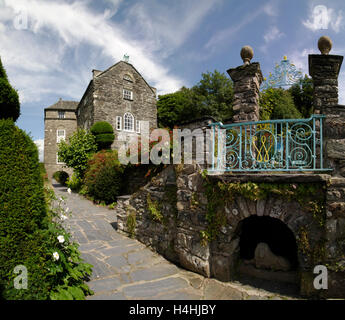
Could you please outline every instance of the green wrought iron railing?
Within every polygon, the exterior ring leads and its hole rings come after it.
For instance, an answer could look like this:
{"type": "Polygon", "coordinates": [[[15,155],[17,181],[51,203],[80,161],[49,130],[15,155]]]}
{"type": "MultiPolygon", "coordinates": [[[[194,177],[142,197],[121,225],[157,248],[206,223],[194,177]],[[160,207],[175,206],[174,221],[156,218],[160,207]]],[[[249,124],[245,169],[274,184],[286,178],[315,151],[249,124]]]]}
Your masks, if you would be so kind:
{"type": "Polygon", "coordinates": [[[327,171],[332,170],[323,167],[323,130],[322,123],[325,115],[313,115],[308,119],[291,119],[248,122],[224,125],[220,122],[211,124],[213,140],[212,149],[212,166],[210,171],[230,171],[237,172],[242,171],[246,172],[251,171],[255,172],[260,171],[327,171]]]}

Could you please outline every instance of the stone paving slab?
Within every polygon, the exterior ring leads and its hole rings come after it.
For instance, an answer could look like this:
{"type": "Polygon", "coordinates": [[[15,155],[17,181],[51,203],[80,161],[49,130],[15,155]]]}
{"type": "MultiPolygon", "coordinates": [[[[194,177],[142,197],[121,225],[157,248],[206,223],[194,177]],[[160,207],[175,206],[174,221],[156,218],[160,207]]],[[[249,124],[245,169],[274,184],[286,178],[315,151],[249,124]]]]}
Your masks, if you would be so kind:
{"type": "Polygon", "coordinates": [[[213,279],[208,279],[189,271],[181,269],[168,261],[135,239],[131,239],[113,229],[117,222],[116,211],[103,207],[95,205],[90,201],[75,193],[67,194],[67,189],[54,183],[54,187],[57,197],[64,197],[63,207],[67,210],[68,219],[64,221],[64,227],[72,233],[73,238],[80,246],[79,248],[85,261],[93,265],[93,273],[88,284],[95,294],[86,298],[92,300],[122,300],[126,299],[165,300],[236,299],[285,299],[289,298],[255,289],[247,286],[242,286],[232,283],[223,283],[213,279]]]}

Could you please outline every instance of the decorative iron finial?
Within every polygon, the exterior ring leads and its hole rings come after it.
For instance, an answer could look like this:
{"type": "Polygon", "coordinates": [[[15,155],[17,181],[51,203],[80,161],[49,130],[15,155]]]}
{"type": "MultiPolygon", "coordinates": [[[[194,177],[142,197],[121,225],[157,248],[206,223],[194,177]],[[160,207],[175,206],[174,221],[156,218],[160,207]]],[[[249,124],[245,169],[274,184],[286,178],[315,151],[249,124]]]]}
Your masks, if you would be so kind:
{"type": "Polygon", "coordinates": [[[323,36],[319,38],[318,43],[318,47],[322,55],[328,55],[332,47],[332,40],[327,36],[323,36]]]}
{"type": "Polygon", "coordinates": [[[244,63],[244,65],[249,65],[251,60],[253,57],[254,53],[252,47],[245,45],[241,50],[240,54],[242,59],[244,63]]]}
{"type": "Polygon", "coordinates": [[[268,78],[264,80],[259,90],[264,90],[270,88],[289,87],[294,84],[299,82],[299,80],[303,78],[302,72],[296,68],[296,66],[288,60],[285,55],[280,64],[276,64],[273,74],[270,72],[268,78]]]}
{"type": "Polygon", "coordinates": [[[129,60],[129,55],[126,53],[123,57],[123,61],[127,62],[128,64],[129,60]]]}

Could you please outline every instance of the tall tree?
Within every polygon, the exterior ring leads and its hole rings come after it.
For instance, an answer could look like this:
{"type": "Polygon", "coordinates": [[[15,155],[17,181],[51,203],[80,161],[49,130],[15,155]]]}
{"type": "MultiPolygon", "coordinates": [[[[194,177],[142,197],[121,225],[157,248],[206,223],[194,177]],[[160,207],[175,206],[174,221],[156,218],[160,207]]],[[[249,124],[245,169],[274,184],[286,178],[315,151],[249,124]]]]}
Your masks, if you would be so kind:
{"type": "Polygon", "coordinates": [[[301,118],[302,115],[296,107],[290,92],[281,88],[269,88],[261,93],[260,102],[260,116],[261,120],[278,119],[292,119],[301,118]]]}
{"type": "Polygon", "coordinates": [[[177,92],[160,96],[157,104],[158,112],[158,123],[160,127],[168,127],[172,128],[175,125],[187,120],[191,120],[206,116],[212,116],[218,120],[223,121],[232,117],[233,83],[226,75],[215,70],[214,72],[203,73],[202,78],[199,83],[190,89],[183,87],[177,92]]]}
{"type": "Polygon", "coordinates": [[[289,88],[289,90],[288,90],[291,94],[293,98],[295,106],[299,111],[302,114],[303,118],[309,118],[312,114],[314,109],[313,104],[313,80],[306,75],[305,76],[305,77],[299,81],[300,82],[296,84],[289,88]]]}
{"type": "Polygon", "coordinates": [[[20,105],[19,98],[18,94],[16,90],[12,88],[8,80],[7,74],[4,68],[0,58],[0,119],[11,119],[16,122],[20,114],[20,105]]]}

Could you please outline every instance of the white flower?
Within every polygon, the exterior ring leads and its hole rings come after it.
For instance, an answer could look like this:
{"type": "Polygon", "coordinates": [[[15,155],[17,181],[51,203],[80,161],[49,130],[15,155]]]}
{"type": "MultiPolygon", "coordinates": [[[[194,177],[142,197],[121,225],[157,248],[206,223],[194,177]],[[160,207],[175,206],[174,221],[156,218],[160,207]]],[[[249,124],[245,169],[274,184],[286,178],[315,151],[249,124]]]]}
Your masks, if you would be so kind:
{"type": "Polygon", "coordinates": [[[66,214],[69,210],[69,209],[68,206],[65,210],[66,214]]]}
{"type": "Polygon", "coordinates": [[[65,220],[69,218],[65,215],[61,214],[60,218],[62,219],[60,220],[65,220]]]}
{"type": "Polygon", "coordinates": [[[59,260],[59,254],[56,252],[54,252],[53,255],[54,260],[57,261],[59,260]]]}
{"type": "Polygon", "coordinates": [[[57,238],[59,242],[60,243],[64,243],[65,241],[65,239],[63,235],[58,236],[57,238]]]}
{"type": "Polygon", "coordinates": [[[68,187],[67,191],[70,195],[71,193],[71,189],[69,188],[68,187]]]}

